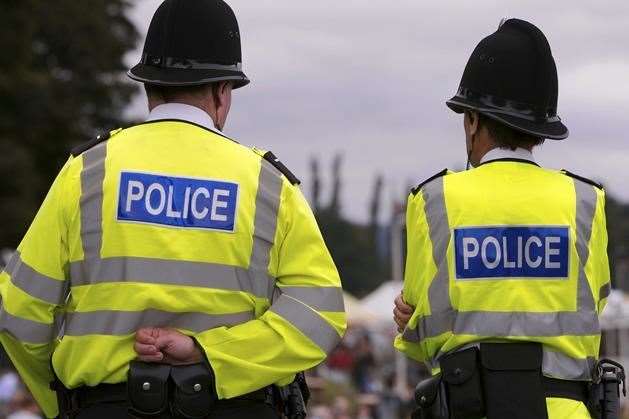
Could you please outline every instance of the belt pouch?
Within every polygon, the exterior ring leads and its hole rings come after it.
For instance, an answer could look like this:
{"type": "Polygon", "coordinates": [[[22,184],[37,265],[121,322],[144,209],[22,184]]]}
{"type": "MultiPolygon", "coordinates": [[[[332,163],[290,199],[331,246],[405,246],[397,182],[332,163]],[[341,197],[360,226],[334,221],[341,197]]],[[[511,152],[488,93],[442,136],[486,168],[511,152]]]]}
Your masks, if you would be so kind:
{"type": "Polygon", "coordinates": [[[445,356],[440,362],[443,380],[445,384],[447,395],[447,402],[451,419],[457,419],[461,418],[468,419],[482,419],[485,415],[485,406],[478,363],[478,349],[474,347],[445,356]]]}
{"type": "Polygon", "coordinates": [[[418,408],[413,414],[412,419],[449,419],[449,414],[447,409],[447,405],[445,401],[445,389],[442,383],[442,375],[439,374],[422,381],[416,386],[415,393],[415,400],[418,408]]]}
{"type": "Polygon", "coordinates": [[[487,419],[547,419],[548,417],[541,371],[543,356],[541,343],[481,343],[480,348],[480,354],[482,366],[482,376],[487,407],[487,419]]]}
{"type": "Polygon", "coordinates": [[[167,410],[168,406],[168,384],[171,367],[169,365],[131,361],[129,370],[127,384],[128,397],[131,405],[131,412],[138,417],[156,417],[167,410]]]}
{"type": "Polygon", "coordinates": [[[217,400],[213,376],[209,368],[203,364],[191,364],[193,365],[175,366],[172,367],[171,375],[174,385],[171,404],[174,413],[180,417],[188,419],[199,419],[207,417],[211,412],[213,406],[217,400]]]}

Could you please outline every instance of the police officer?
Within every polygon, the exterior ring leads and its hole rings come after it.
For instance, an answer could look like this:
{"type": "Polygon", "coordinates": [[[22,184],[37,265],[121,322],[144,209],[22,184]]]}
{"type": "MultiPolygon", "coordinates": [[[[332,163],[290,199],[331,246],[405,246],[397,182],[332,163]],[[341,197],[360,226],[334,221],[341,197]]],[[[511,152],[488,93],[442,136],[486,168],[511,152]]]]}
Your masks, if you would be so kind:
{"type": "Polygon", "coordinates": [[[423,417],[466,418],[590,418],[586,405],[588,383],[593,379],[595,362],[599,355],[600,333],[598,318],[610,290],[604,192],[600,184],[568,172],[540,168],[532,152],[546,140],[564,140],[569,132],[557,114],[558,85],[556,67],[547,39],[537,27],[523,20],[510,19],[478,44],[467,64],[457,93],[446,105],[463,116],[468,158],[474,169],[458,173],[444,170],[421,184],[410,194],[407,210],[408,249],[403,294],[396,299],[395,318],[401,331],[394,346],[415,360],[425,361],[434,373],[442,372],[418,388],[417,398],[423,417]],[[435,392],[435,386],[447,389],[446,393],[435,392]]]}
{"type": "Polygon", "coordinates": [[[232,9],[222,0],[165,0],[153,17],[140,63],[128,75],[146,86],[150,113],[146,123],[114,131],[76,149],[59,174],[34,221],[1,278],[0,341],[47,416],[90,418],[149,417],[224,418],[278,418],[274,404],[276,389],[292,382],[296,373],[318,365],[341,338],[346,324],[339,276],[295,176],[269,152],[244,147],[222,133],[230,108],[232,91],[250,83],[242,69],[239,27],[232,9]]]}

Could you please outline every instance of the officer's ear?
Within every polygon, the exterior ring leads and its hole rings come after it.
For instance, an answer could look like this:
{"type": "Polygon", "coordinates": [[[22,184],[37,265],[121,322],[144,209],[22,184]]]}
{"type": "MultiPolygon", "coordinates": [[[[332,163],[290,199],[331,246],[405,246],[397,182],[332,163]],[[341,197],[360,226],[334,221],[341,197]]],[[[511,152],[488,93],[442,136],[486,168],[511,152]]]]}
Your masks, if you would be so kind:
{"type": "Polygon", "coordinates": [[[464,113],[464,125],[466,133],[470,137],[472,137],[479,132],[480,128],[479,123],[479,116],[478,112],[474,111],[466,110],[464,113]]]}
{"type": "Polygon", "coordinates": [[[226,104],[231,102],[232,83],[228,81],[221,82],[216,82],[211,85],[211,91],[215,106],[217,109],[222,106],[225,106],[226,104]]]}
{"type": "Polygon", "coordinates": [[[232,83],[228,81],[218,82],[211,85],[212,98],[214,103],[214,107],[216,114],[215,124],[218,129],[222,130],[226,122],[228,113],[229,113],[231,105],[231,101],[232,83]]]}

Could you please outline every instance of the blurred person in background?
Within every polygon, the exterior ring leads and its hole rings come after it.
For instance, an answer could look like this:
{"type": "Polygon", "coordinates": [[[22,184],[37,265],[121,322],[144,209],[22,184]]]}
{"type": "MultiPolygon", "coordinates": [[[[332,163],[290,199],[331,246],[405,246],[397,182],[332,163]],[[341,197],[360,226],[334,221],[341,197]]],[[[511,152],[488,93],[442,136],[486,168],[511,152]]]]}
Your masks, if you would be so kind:
{"type": "Polygon", "coordinates": [[[9,407],[9,413],[6,419],[42,419],[41,411],[31,394],[27,390],[20,389],[15,393],[10,402],[9,407]]]}
{"type": "Polygon", "coordinates": [[[374,370],[377,365],[376,359],[370,337],[366,331],[358,339],[353,348],[353,352],[355,357],[352,372],[352,376],[354,384],[360,393],[371,393],[377,390],[374,375],[374,370]]]}
{"type": "MultiPolygon", "coordinates": [[[[424,412],[450,409],[450,418],[527,419],[591,418],[587,408],[589,384],[597,378],[600,337],[599,317],[610,291],[604,192],[600,184],[569,172],[544,169],[535,162],[534,149],[547,139],[562,140],[568,137],[568,130],[557,114],[558,82],[556,65],[546,38],[537,27],[523,20],[511,19],[502,22],[498,30],[480,42],[467,63],[457,95],[446,103],[453,111],[463,114],[468,160],[475,169],[455,174],[446,170],[420,184],[409,198],[407,213],[408,249],[403,294],[396,299],[395,318],[401,333],[395,340],[395,347],[414,359],[426,362],[436,375],[419,386],[417,397],[424,412]],[[445,399],[431,396],[443,384],[449,391],[445,399]]],[[[600,413],[601,407],[597,399],[589,406],[593,414],[600,413]]]]}
{"type": "Polygon", "coordinates": [[[140,416],[218,418],[279,418],[276,385],[298,393],[305,385],[295,375],[320,363],[341,339],[346,325],[340,278],[297,179],[272,153],[245,147],[222,134],[231,107],[232,91],[250,83],[242,70],[240,31],[233,10],[222,0],[164,0],[152,19],[140,63],[129,71],[129,77],[145,84],[150,114],[145,123],[107,133],[76,149],[55,180],[32,225],[2,275],[0,341],[47,417],[106,419],[140,416]]]}

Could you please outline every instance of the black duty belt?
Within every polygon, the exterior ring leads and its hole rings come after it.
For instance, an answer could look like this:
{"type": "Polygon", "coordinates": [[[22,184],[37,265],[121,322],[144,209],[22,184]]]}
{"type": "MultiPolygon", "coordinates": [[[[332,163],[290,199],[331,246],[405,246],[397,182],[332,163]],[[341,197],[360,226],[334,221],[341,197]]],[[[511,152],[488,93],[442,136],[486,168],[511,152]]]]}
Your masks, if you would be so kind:
{"type": "MultiPolygon", "coordinates": [[[[101,404],[126,404],[128,401],[127,383],[122,383],[118,384],[100,384],[95,387],[89,387],[85,386],[70,390],[71,393],[80,408],[101,404]]],[[[247,394],[233,398],[234,399],[219,400],[219,404],[224,401],[231,400],[246,400],[264,402],[273,404],[272,393],[272,387],[269,386],[247,394]]]]}
{"type": "Polygon", "coordinates": [[[582,381],[572,381],[549,378],[550,377],[543,377],[543,384],[546,397],[570,399],[582,402],[587,404],[588,398],[588,382],[582,381]]]}

